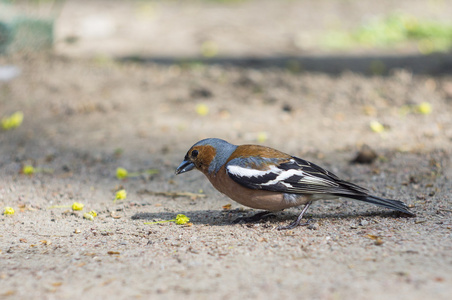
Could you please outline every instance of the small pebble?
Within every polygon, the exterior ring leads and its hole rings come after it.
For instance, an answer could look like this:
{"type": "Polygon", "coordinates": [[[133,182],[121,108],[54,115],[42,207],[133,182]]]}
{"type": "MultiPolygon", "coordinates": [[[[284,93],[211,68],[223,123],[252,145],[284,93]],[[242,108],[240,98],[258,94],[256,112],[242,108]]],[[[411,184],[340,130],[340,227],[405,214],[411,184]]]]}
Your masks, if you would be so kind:
{"type": "Polygon", "coordinates": [[[375,151],[367,145],[363,145],[356,155],[354,159],[350,162],[352,163],[365,164],[370,164],[374,162],[377,157],[377,155],[375,151]]]}
{"type": "Polygon", "coordinates": [[[380,238],[377,238],[374,243],[375,245],[380,246],[385,242],[380,238]]]}
{"type": "Polygon", "coordinates": [[[212,91],[208,89],[204,88],[196,88],[198,89],[193,89],[191,92],[191,97],[194,98],[211,98],[213,95],[212,91]]]}
{"type": "Polygon", "coordinates": [[[362,226],[366,226],[370,223],[368,221],[363,219],[362,221],[361,219],[359,225],[362,226]]]}
{"type": "Polygon", "coordinates": [[[289,104],[284,104],[282,107],[282,109],[284,112],[291,113],[293,111],[293,107],[289,104]]]}

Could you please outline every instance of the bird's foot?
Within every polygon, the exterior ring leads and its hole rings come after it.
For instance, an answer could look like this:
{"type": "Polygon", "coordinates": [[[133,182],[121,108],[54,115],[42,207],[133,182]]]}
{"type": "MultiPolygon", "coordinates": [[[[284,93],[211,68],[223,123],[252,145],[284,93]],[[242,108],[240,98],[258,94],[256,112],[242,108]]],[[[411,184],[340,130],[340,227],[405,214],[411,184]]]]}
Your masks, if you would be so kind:
{"type": "Polygon", "coordinates": [[[236,219],[232,222],[233,224],[244,223],[254,223],[263,219],[264,218],[270,216],[268,215],[273,215],[273,213],[268,211],[264,211],[255,214],[249,217],[240,217],[236,219]]]}
{"type": "Polygon", "coordinates": [[[308,221],[304,223],[299,223],[301,222],[297,220],[288,225],[284,226],[279,226],[278,225],[277,230],[288,230],[293,229],[298,226],[307,226],[311,224],[312,219],[309,219],[308,221]]]}
{"type": "Polygon", "coordinates": [[[308,202],[308,204],[307,202],[302,211],[299,215],[295,221],[290,224],[286,226],[280,226],[276,229],[279,230],[283,230],[292,229],[298,226],[304,226],[309,225],[310,220],[304,223],[301,223],[304,213],[305,213],[312,203],[312,201],[308,202]]]}

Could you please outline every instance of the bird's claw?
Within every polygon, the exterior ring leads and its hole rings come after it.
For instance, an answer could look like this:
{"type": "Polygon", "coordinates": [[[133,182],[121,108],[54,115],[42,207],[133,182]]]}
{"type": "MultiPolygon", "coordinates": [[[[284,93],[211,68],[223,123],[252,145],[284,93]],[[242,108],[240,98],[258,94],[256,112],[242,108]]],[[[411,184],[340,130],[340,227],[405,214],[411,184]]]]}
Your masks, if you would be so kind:
{"type": "Polygon", "coordinates": [[[279,226],[275,229],[280,230],[288,230],[296,228],[294,227],[303,226],[307,226],[311,224],[312,219],[310,219],[304,223],[301,223],[297,220],[288,225],[284,226],[279,226]]]}

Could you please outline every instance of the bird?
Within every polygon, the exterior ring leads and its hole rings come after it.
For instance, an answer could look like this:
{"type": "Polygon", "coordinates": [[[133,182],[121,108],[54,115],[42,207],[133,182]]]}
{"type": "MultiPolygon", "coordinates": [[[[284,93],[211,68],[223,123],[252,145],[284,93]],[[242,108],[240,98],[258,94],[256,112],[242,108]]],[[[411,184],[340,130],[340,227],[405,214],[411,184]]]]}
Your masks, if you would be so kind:
{"type": "Polygon", "coordinates": [[[235,145],[218,138],[207,138],[195,143],[187,152],[182,162],[176,170],[176,175],[196,169],[202,172],[216,189],[238,203],[251,208],[264,210],[260,215],[293,207],[305,205],[295,221],[288,225],[278,227],[278,229],[292,229],[300,225],[306,225],[309,223],[301,223],[303,216],[314,201],[330,199],[347,198],[369,203],[401,212],[409,216],[415,216],[402,201],[382,198],[371,194],[367,189],[350,182],[341,179],[334,174],[309,161],[293,156],[272,148],[260,145],[235,145]]]}

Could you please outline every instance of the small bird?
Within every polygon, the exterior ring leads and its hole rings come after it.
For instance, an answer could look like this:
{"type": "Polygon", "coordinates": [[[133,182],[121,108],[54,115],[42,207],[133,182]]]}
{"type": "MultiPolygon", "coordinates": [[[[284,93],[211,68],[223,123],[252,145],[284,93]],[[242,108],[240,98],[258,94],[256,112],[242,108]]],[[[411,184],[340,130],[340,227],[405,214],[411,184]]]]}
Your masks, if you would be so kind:
{"type": "Polygon", "coordinates": [[[304,205],[303,209],[296,220],[289,225],[277,229],[291,229],[299,225],[306,225],[307,223],[300,224],[304,214],[313,201],[340,198],[348,198],[377,205],[404,213],[411,216],[415,216],[403,202],[370,195],[368,190],[352,183],[342,180],[332,173],[310,162],[268,147],[257,145],[233,145],[224,140],[216,138],[208,138],[198,142],[191,147],[185,156],[184,160],[176,170],[176,175],[187,172],[196,168],[204,174],[215,188],[237,202],[248,207],[270,211],[277,211],[296,206],[304,205]]]}

